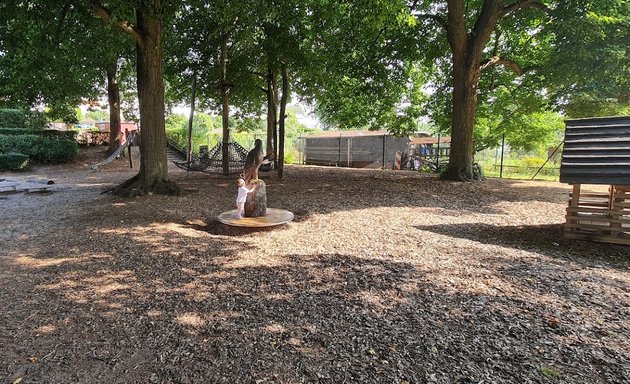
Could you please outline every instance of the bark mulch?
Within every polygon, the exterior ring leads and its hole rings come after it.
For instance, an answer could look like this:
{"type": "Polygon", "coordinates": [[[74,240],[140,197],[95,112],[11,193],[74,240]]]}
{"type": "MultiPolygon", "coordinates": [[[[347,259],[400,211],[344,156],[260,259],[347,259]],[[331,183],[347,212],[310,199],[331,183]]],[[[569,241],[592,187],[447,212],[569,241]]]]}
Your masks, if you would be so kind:
{"type": "Polygon", "coordinates": [[[135,175],[124,158],[93,173],[89,168],[101,153],[99,148],[87,148],[74,165],[39,167],[27,174],[0,173],[0,177],[49,178],[57,183],[50,193],[0,193],[0,381],[8,383],[590,383],[630,383],[630,247],[563,239],[562,228],[569,187],[558,183],[490,179],[482,183],[443,182],[430,175],[405,172],[289,166],[281,182],[273,173],[261,174],[267,184],[268,206],[293,211],[296,217],[290,224],[272,229],[253,230],[227,227],[216,220],[217,215],[232,208],[236,193],[234,178],[172,169],[171,177],[186,191],[182,197],[151,196],[122,199],[101,192],[135,175]]]}

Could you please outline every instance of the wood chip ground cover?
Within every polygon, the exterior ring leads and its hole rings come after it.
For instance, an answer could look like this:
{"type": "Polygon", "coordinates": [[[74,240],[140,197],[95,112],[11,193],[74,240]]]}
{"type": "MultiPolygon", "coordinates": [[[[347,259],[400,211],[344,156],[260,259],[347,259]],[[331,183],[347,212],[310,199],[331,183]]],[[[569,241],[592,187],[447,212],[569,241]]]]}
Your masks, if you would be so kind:
{"type": "Polygon", "coordinates": [[[227,227],[216,220],[217,215],[232,208],[236,190],[233,178],[171,169],[171,176],[186,191],[182,197],[150,196],[123,200],[101,192],[134,175],[123,158],[94,173],[88,168],[101,154],[101,148],[87,148],[74,165],[40,167],[27,174],[1,173],[0,177],[42,177],[56,181],[52,193],[0,193],[0,347],[0,381],[10,383],[488,383],[630,383],[630,247],[562,239],[562,222],[570,188],[558,183],[491,179],[483,183],[455,183],[438,181],[433,176],[407,172],[290,166],[281,182],[271,173],[262,174],[268,189],[268,206],[294,211],[296,220],[279,228],[255,230],[227,227]]]}

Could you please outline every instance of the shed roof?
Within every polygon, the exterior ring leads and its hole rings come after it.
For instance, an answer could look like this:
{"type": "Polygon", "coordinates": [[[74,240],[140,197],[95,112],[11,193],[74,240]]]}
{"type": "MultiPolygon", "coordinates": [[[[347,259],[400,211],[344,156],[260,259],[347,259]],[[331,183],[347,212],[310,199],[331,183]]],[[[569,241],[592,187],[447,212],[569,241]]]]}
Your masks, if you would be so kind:
{"type": "Polygon", "coordinates": [[[410,139],[410,143],[413,145],[423,145],[430,144],[445,143],[449,143],[451,142],[451,138],[450,136],[447,136],[443,137],[414,137],[410,139]]]}
{"type": "Polygon", "coordinates": [[[560,172],[560,181],[573,184],[593,184],[630,185],[630,116],[614,117],[593,118],[566,120],[565,141],[560,172]]]}

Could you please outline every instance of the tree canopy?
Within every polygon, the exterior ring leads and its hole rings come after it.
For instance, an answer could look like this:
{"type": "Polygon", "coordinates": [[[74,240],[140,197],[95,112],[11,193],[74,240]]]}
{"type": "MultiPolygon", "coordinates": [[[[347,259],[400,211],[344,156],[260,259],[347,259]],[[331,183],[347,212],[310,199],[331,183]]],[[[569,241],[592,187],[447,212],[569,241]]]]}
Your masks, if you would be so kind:
{"type": "Polygon", "coordinates": [[[164,138],[164,114],[167,105],[189,102],[194,77],[201,110],[225,110],[227,97],[235,112],[242,117],[267,115],[268,147],[277,147],[278,125],[282,126],[290,93],[315,106],[325,125],[340,129],[387,129],[401,136],[417,130],[420,119],[429,119],[443,132],[452,135],[451,159],[446,177],[459,180],[472,180],[472,161],[475,150],[492,145],[504,135],[514,147],[527,148],[550,133],[549,127],[558,125],[558,112],[570,117],[628,112],[628,42],[630,6],[625,0],[537,0],[355,0],[268,0],[255,3],[221,0],[153,1],[23,1],[11,0],[0,5],[0,102],[7,106],[30,105],[43,102],[53,107],[74,105],[80,98],[94,98],[102,91],[106,72],[135,61],[141,123],[149,148],[140,172],[154,175],[143,181],[147,186],[169,184],[162,156],[152,157],[164,138]],[[127,54],[135,44],[136,58],[127,54]]]}

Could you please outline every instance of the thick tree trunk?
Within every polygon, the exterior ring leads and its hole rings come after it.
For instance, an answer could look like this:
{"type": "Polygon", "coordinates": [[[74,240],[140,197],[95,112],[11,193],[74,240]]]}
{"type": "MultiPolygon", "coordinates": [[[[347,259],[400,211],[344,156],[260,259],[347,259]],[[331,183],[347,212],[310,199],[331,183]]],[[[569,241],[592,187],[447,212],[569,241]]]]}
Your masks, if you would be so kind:
{"type": "Polygon", "coordinates": [[[141,128],[141,143],[140,147],[141,161],[138,182],[130,186],[139,188],[144,193],[170,194],[179,193],[178,186],[169,180],[166,150],[166,140],[164,110],[164,91],[162,67],[161,27],[159,17],[155,10],[155,6],[146,5],[141,9],[137,9],[137,25],[142,34],[140,35],[141,41],[137,43],[137,82],[141,128]]]}
{"type": "Polygon", "coordinates": [[[443,176],[443,178],[453,180],[468,181],[473,180],[473,136],[474,120],[477,103],[477,99],[476,94],[479,75],[479,68],[475,67],[471,68],[463,62],[467,60],[457,59],[454,58],[453,79],[453,93],[452,126],[451,149],[447,172],[443,176]]]}
{"type": "Polygon", "coordinates": [[[286,64],[283,63],[281,66],[282,86],[282,93],[280,103],[280,112],[278,132],[279,133],[278,150],[278,178],[283,179],[284,163],[285,135],[286,107],[288,99],[289,87],[289,83],[287,69],[286,64]]]}
{"type": "Polygon", "coordinates": [[[222,108],[222,126],[223,130],[222,135],[222,170],[224,175],[229,175],[229,148],[228,146],[230,138],[229,125],[229,102],[228,97],[229,87],[227,83],[227,43],[228,37],[224,34],[221,44],[221,73],[220,78],[221,86],[222,108]]]}
{"type": "Polygon", "coordinates": [[[186,161],[191,163],[192,159],[192,135],[194,115],[195,110],[196,96],[196,92],[197,72],[194,70],[193,74],[191,102],[191,108],[189,118],[188,127],[187,148],[186,161]]]}
{"type": "Polygon", "coordinates": [[[118,83],[117,73],[115,65],[113,69],[108,69],[106,74],[107,76],[107,89],[109,108],[109,127],[110,131],[109,136],[109,140],[108,155],[114,152],[120,143],[119,139],[121,130],[120,111],[120,91],[118,83]]]}
{"type": "Polygon", "coordinates": [[[477,89],[480,75],[482,54],[501,15],[503,2],[496,0],[484,0],[476,21],[471,31],[467,32],[465,14],[467,10],[467,2],[460,0],[448,0],[447,38],[451,49],[453,66],[452,73],[453,83],[452,104],[452,129],[451,148],[448,169],[442,177],[449,180],[469,181],[474,179],[473,170],[473,137],[474,121],[477,104],[477,89]]]}
{"type": "Polygon", "coordinates": [[[166,138],[164,112],[164,90],[162,66],[161,24],[163,5],[161,0],[144,0],[137,3],[136,8],[136,25],[114,18],[110,10],[106,8],[97,0],[91,0],[89,4],[90,10],[95,14],[129,35],[135,40],[137,60],[136,67],[141,129],[140,157],[140,170],[138,174],[115,188],[114,192],[120,194],[156,193],[161,194],[179,194],[180,190],[177,185],[169,180],[166,150],[166,138]]]}

